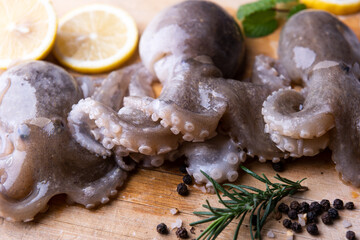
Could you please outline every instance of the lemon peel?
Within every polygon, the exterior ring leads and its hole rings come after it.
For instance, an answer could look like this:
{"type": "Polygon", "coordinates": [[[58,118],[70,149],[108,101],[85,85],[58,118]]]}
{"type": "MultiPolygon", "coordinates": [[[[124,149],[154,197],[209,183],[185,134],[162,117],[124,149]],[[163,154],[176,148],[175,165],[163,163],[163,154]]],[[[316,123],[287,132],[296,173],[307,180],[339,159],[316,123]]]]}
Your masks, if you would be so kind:
{"type": "Polygon", "coordinates": [[[360,11],[360,0],[301,0],[302,4],[303,3],[309,8],[319,9],[331,12],[332,13],[338,15],[343,15],[355,13],[359,11],[360,11]]]}

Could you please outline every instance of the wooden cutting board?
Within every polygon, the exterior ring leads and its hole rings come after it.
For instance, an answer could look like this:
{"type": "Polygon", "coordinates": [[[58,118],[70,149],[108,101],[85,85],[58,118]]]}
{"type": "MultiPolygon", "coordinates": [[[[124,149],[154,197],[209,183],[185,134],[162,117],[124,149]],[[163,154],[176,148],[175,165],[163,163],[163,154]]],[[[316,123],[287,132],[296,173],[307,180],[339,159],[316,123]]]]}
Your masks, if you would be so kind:
{"type": "MultiPolygon", "coordinates": [[[[70,239],[176,239],[175,230],[166,236],[159,235],[155,229],[157,224],[163,222],[170,227],[178,218],[182,220],[185,226],[189,231],[189,223],[201,219],[191,213],[202,209],[201,205],[208,199],[212,203],[217,202],[217,196],[203,193],[195,187],[190,187],[190,195],[184,198],[176,193],[176,185],[182,181],[182,175],[179,170],[180,163],[166,163],[164,167],[152,169],[141,168],[132,173],[117,197],[108,204],[95,210],[90,211],[79,205],[68,206],[65,202],[65,196],[58,196],[51,200],[49,210],[44,214],[39,214],[32,223],[9,223],[0,218],[0,239],[24,239],[29,240],[70,239]],[[170,208],[178,208],[180,213],[174,216],[170,212],[170,208]]],[[[287,199],[287,203],[295,199],[299,201],[319,201],[325,198],[331,201],[338,197],[346,201],[354,201],[358,209],[353,211],[345,210],[340,211],[341,218],[331,226],[325,226],[322,222],[318,224],[321,234],[317,237],[310,236],[305,230],[300,234],[296,234],[296,239],[345,239],[346,230],[341,223],[345,219],[353,223],[351,228],[360,238],[360,197],[357,197],[360,191],[342,183],[339,178],[330,159],[331,153],[327,151],[314,158],[303,158],[288,162],[282,176],[295,180],[303,178],[309,178],[304,183],[310,190],[287,199]]],[[[142,32],[150,20],[162,9],[180,1],[175,0],[52,0],[59,16],[72,9],[86,4],[98,2],[112,4],[123,8],[133,15],[141,32],[142,32]]],[[[268,37],[247,40],[247,48],[248,60],[247,69],[251,69],[251,64],[255,55],[261,53],[276,57],[277,42],[280,30],[268,37]]],[[[263,231],[264,239],[267,239],[266,234],[271,228],[277,239],[286,239],[286,230],[280,222],[270,217],[263,231]]],[[[269,163],[264,164],[248,159],[245,166],[258,173],[264,173],[270,177],[276,173],[269,163]]],[[[217,0],[230,14],[235,15],[236,10],[239,5],[247,2],[249,0],[217,0]]],[[[341,18],[360,36],[360,14],[341,18]]],[[[237,182],[238,183],[262,187],[248,175],[241,174],[237,182]]],[[[231,239],[236,225],[232,223],[217,239],[231,239]]],[[[241,229],[239,239],[250,239],[248,226],[246,223],[241,229]]],[[[195,239],[206,226],[195,226],[195,235],[189,233],[191,239],[195,239]]],[[[138,61],[138,55],[135,55],[127,64],[138,61]]]]}

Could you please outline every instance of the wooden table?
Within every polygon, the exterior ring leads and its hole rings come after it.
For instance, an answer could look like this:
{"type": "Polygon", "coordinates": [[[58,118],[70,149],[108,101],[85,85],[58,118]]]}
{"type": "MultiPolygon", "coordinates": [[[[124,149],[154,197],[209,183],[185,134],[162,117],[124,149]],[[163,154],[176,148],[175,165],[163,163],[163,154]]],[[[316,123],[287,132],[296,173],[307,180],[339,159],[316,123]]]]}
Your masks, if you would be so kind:
{"type": "MultiPolygon", "coordinates": [[[[179,218],[183,221],[184,226],[189,230],[188,223],[201,219],[191,213],[202,209],[201,205],[208,199],[211,203],[215,203],[217,199],[216,195],[206,194],[194,187],[190,187],[190,195],[184,198],[176,193],[176,185],[182,181],[182,175],[179,170],[180,163],[166,163],[164,167],[152,169],[141,168],[132,173],[117,197],[108,204],[95,210],[90,211],[79,205],[68,206],[65,202],[65,196],[58,196],[51,200],[48,212],[38,215],[32,223],[9,223],[0,218],[0,239],[24,239],[28,240],[67,239],[176,239],[175,229],[166,236],[159,235],[155,230],[157,223],[164,222],[169,226],[179,218]],[[178,208],[180,213],[174,216],[170,213],[171,208],[178,208]]],[[[296,234],[296,239],[345,239],[346,230],[341,223],[345,218],[353,224],[351,228],[360,238],[360,196],[360,190],[348,186],[341,182],[330,158],[331,152],[327,151],[314,158],[303,158],[288,162],[283,176],[295,180],[308,177],[304,184],[311,190],[286,199],[287,203],[294,199],[309,202],[326,198],[332,201],[336,198],[340,198],[346,201],[354,201],[358,209],[353,211],[345,210],[340,211],[341,218],[331,226],[327,226],[321,223],[318,224],[321,234],[316,238],[308,234],[305,230],[300,234],[296,234]]],[[[52,0],[59,16],[63,15],[66,11],[85,4],[97,2],[107,3],[122,7],[134,16],[141,33],[149,21],[162,9],[179,1],[173,0],[52,0]]],[[[254,56],[261,53],[276,57],[277,40],[279,35],[279,31],[265,38],[247,40],[248,68],[251,64],[254,56]]],[[[267,239],[266,234],[270,228],[275,234],[277,239],[286,239],[286,230],[280,222],[270,217],[263,231],[264,239],[267,239]]],[[[264,164],[248,159],[245,166],[258,173],[264,173],[268,176],[276,175],[270,164],[264,164]]],[[[248,0],[216,0],[228,11],[234,16],[238,6],[248,0]]],[[[360,14],[341,18],[354,29],[359,36],[360,33],[360,14]]],[[[237,183],[259,186],[250,176],[241,173],[237,183]]],[[[218,239],[231,239],[236,226],[234,222],[218,239]]],[[[248,225],[244,225],[241,230],[239,239],[250,239],[248,225]]],[[[195,239],[206,226],[196,226],[195,231],[196,235],[190,234],[190,239],[195,239]]],[[[138,60],[137,54],[127,64],[134,62],[138,60]]]]}

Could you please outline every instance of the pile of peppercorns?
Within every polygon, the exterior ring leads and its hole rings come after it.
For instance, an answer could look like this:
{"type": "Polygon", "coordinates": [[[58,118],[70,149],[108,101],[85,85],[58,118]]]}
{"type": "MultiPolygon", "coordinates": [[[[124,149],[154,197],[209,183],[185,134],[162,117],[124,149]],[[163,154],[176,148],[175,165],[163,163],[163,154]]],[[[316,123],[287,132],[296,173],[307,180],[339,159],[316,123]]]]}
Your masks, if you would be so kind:
{"type": "MultiPolygon", "coordinates": [[[[192,177],[188,174],[187,173],[186,166],[185,164],[181,166],[180,167],[179,171],[187,175],[184,175],[183,178],[183,183],[179,183],[177,186],[177,191],[179,195],[183,196],[187,196],[189,193],[187,186],[188,185],[192,185],[193,181],[192,177]]],[[[187,239],[189,236],[187,231],[186,228],[182,227],[181,227],[177,229],[176,233],[177,237],[183,239],[187,239]]],[[[159,223],[161,224],[157,225],[157,232],[161,234],[168,234],[169,232],[167,226],[163,223],[159,223]]],[[[194,229],[193,227],[190,231],[193,234],[195,234],[194,229]]]]}
{"type": "MultiPolygon", "coordinates": [[[[283,220],[283,226],[294,231],[294,232],[299,233],[302,231],[302,227],[300,223],[290,220],[296,220],[300,218],[299,214],[306,214],[304,221],[306,225],[306,229],[309,234],[314,235],[318,235],[319,233],[318,228],[316,224],[318,221],[318,216],[321,216],[321,219],[324,224],[329,225],[333,223],[333,221],[339,218],[339,214],[338,210],[341,210],[345,208],[352,211],[355,207],[353,202],[349,202],[344,205],[343,201],[339,199],[335,199],[333,203],[333,208],[331,208],[331,205],[328,199],[323,199],[320,203],[316,202],[312,202],[310,205],[306,202],[299,203],[298,201],[294,201],[290,203],[290,208],[287,204],[283,203],[278,205],[278,210],[279,212],[287,214],[290,219],[287,218],[283,220]]],[[[347,239],[353,240],[357,238],[355,238],[355,233],[349,230],[346,234],[347,239]]]]}

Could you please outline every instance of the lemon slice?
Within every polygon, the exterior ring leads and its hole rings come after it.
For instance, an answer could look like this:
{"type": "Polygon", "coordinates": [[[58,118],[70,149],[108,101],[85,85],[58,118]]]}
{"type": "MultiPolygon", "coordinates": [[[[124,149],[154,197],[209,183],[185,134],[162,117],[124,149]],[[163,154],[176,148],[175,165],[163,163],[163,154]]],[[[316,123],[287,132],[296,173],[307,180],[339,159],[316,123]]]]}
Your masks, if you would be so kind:
{"type": "Polygon", "coordinates": [[[134,52],[136,48],[138,40],[138,32],[136,24],[132,17],[123,10],[109,5],[95,4],[93,5],[88,5],[72,11],[64,16],[60,21],[56,40],[54,50],[55,57],[64,65],[79,72],[90,73],[96,73],[108,71],[118,66],[129,58],[134,52]]]}
{"type": "Polygon", "coordinates": [[[56,14],[50,0],[0,0],[0,67],[5,69],[17,62],[33,59],[40,59],[46,56],[51,49],[55,40],[57,25],[57,21],[56,14]]]}
{"type": "Polygon", "coordinates": [[[340,15],[351,14],[359,11],[360,9],[360,0],[302,0],[303,3],[309,8],[320,9],[328,11],[335,14],[340,15]]]}

